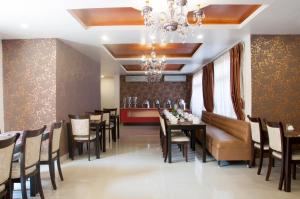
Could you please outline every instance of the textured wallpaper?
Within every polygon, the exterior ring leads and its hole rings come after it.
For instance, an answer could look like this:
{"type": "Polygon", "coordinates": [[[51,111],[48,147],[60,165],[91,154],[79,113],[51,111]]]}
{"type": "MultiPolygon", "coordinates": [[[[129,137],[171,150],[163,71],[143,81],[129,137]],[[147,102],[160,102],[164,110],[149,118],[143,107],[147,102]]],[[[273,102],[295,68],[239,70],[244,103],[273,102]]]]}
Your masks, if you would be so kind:
{"type": "Polygon", "coordinates": [[[56,56],[56,43],[55,39],[36,39],[32,40],[3,40],[3,62],[4,96],[4,104],[5,130],[19,130],[40,128],[43,124],[47,125],[56,120],[56,78],[55,74],[56,56]]]}
{"type": "Polygon", "coordinates": [[[153,100],[159,99],[162,105],[167,99],[171,99],[173,103],[180,98],[184,99],[188,106],[190,102],[191,92],[191,88],[192,76],[187,75],[187,82],[161,82],[157,83],[137,82],[125,82],[125,76],[120,76],[120,107],[123,107],[123,98],[130,96],[138,96],[138,107],[147,99],[151,101],[150,102],[152,107],[153,100]]]}
{"type": "MultiPolygon", "coordinates": [[[[94,61],[90,58],[86,56],[59,40],[57,40],[57,58],[56,62],[57,66],[56,71],[56,116],[57,120],[63,119],[68,122],[69,122],[68,114],[75,114],[82,115],[87,112],[95,110],[100,108],[100,64],[94,61]]],[[[67,137],[65,133],[62,138],[62,149],[63,153],[67,151],[67,137]]]]}
{"type": "Polygon", "coordinates": [[[268,119],[268,120],[288,122],[294,125],[300,131],[300,35],[288,35],[276,36],[266,35],[262,36],[258,35],[254,35],[251,37],[252,69],[252,111],[253,115],[268,119]]]}

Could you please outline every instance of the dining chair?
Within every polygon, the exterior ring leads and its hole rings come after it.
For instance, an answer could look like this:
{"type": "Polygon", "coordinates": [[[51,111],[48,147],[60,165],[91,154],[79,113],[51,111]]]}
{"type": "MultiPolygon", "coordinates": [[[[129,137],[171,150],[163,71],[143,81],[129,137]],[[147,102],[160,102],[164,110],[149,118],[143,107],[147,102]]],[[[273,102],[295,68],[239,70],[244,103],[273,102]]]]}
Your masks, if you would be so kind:
{"type": "MultiPolygon", "coordinates": [[[[18,182],[22,183],[21,184],[22,199],[27,199],[26,184],[26,180],[31,177],[36,179],[37,183],[37,189],[39,193],[41,198],[43,199],[44,197],[41,181],[40,172],[40,155],[42,139],[42,135],[46,128],[46,125],[41,128],[36,130],[27,130],[23,132],[22,136],[22,140],[21,153],[20,158],[18,162],[13,162],[12,167],[12,173],[11,177],[12,179],[12,183],[18,182]]],[[[12,186],[13,189],[13,183],[12,186]]]]}
{"type": "MultiPolygon", "coordinates": [[[[186,136],[183,132],[175,131],[174,132],[170,132],[172,133],[171,138],[171,143],[169,144],[176,144],[182,149],[183,155],[185,158],[186,162],[188,162],[188,146],[190,142],[190,138],[186,136]]],[[[162,131],[163,139],[163,150],[164,162],[166,162],[168,154],[168,144],[166,124],[166,119],[164,116],[160,115],[160,122],[162,131]]]]}
{"type": "Polygon", "coordinates": [[[17,136],[15,134],[14,136],[2,138],[0,136],[0,158],[1,162],[0,167],[0,198],[12,198],[11,179],[11,171],[12,167],[13,153],[15,145],[15,141],[17,140],[17,136]]]}
{"type": "MultiPolygon", "coordinates": [[[[266,177],[266,181],[268,181],[271,173],[271,171],[273,164],[273,159],[277,159],[281,161],[281,171],[278,189],[282,190],[283,183],[284,181],[285,161],[285,155],[286,157],[285,150],[285,143],[284,128],[282,122],[270,122],[266,120],[264,120],[265,124],[266,124],[269,138],[269,158],[268,169],[266,177]]],[[[296,164],[300,163],[300,153],[294,150],[291,156],[291,164],[296,164]]]]}
{"type": "Polygon", "coordinates": [[[114,127],[114,123],[112,122],[111,121],[111,111],[107,110],[103,110],[102,113],[102,121],[105,121],[105,130],[108,130],[109,140],[109,142],[110,144],[112,131],[114,127]]]}
{"type": "Polygon", "coordinates": [[[94,142],[95,146],[95,152],[97,155],[97,146],[98,146],[96,133],[91,132],[90,129],[90,120],[89,116],[83,116],[73,115],[69,115],[71,125],[72,133],[72,137],[73,147],[72,149],[74,153],[74,148],[75,144],[79,143],[82,144],[87,143],[88,153],[88,159],[90,162],[90,146],[91,142],[94,142]]]}
{"type": "Polygon", "coordinates": [[[110,111],[110,118],[111,126],[114,127],[117,134],[118,135],[116,135],[118,139],[120,138],[120,134],[119,121],[119,116],[117,112],[118,109],[116,108],[105,108],[102,110],[106,111],[110,111]]]}
{"type": "Polygon", "coordinates": [[[49,139],[46,140],[42,142],[40,158],[40,165],[48,165],[49,169],[50,177],[53,189],[56,190],[57,188],[55,180],[55,161],[56,161],[59,174],[60,178],[63,182],[63,178],[60,161],[60,140],[62,132],[64,121],[60,121],[62,122],[57,122],[52,124],[51,129],[49,133],[49,139]]]}
{"type": "MultiPolygon", "coordinates": [[[[95,112],[89,112],[88,114],[90,121],[90,129],[92,133],[96,133],[97,129],[97,125],[100,125],[102,121],[102,117],[103,117],[102,111],[99,111],[95,112]]],[[[102,136],[103,131],[100,128],[99,131],[99,138],[101,139],[99,139],[101,147],[102,147],[103,143],[102,142],[102,138],[103,134],[102,136]]]]}
{"type": "Polygon", "coordinates": [[[259,153],[259,162],[257,174],[258,176],[259,174],[260,176],[263,163],[263,160],[264,154],[269,153],[269,146],[268,141],[264,135],[262,124],[262,122],[260,118],[250,117],[249,115],[247,116],[250,122],[251,131],[252,143],[252,161],[251,165],[253,166],[255,165],[256,151],[260,152],[259,153]]]}

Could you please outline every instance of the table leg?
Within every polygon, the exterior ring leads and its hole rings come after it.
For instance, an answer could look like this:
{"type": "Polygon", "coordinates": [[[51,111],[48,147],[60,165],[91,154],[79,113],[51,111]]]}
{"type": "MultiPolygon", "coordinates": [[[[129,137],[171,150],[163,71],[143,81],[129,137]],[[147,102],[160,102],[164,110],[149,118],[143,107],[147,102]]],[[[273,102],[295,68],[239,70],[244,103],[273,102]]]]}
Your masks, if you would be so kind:
{"type": "Polygon", "coordinates": [[[206,161],[206,125],[202,130],[202,162],[205,163],[206,161]]]}
{"type": "Polygon", "coordinates": [[[102,151],[105,152],[106,152],[106,133],[105,126],[104,126],[100,129],[102,129],[102,151]]]}
{"type": "Polygon", "coordinates": [[[195,132],[197,131],[193,130],[191,132],[191,147],[194,152],[195,150],[195,132]]]}
{"type": "Polygon", "coordinates": [[[30,176],[30,195],[31,197],[35,197],[37,192],[37,183],[36,176],[32,176],[31,178],[30,176]]]}
{"type": "Polygon", "coordinates": [[[120,122],[119,121],[119,117],[117,117],[117,138],[120,139],[120,132],[119,128],[120,122]]]}
{"type": "Polygon", "coordinates": [[[100,159],[100,138],[99,131],[99,127],[97,124],[96,131],[96,141],[95,145],[96,149],[96,158],[99,159],[100,159]]]}
{"type": "Polygon", "coordinates": [[[116,142],[116,117],[114,120],[114,125],[112,129],[112,138],[113,142],[116,142]]]}
{"type": "Polygon", "coordinates": [[[69,157],[70,159],[74,160],[73,146],[72,135],[70,123],[68,123],[67,126],[67,137],[68,141],[69,157]]]}
{"type": "Polygon", "coordinates": [[[168,162],[171,163],[172,163],[172,147],[171,144],[172,146],[171,141],[171,131],[169,130],[167,130],[167,140],[168,154],[168,162]]]}
{"type": "Polygon", "coordinates": [[[291,145],[290,140],[288,137],[286,140],[286,153],[285,157],[286,155],[285,166],[285,177],[284,182],[285,180],[285,185],[284,189],[286,192],[290,192],[291,190],[291,145]]]}

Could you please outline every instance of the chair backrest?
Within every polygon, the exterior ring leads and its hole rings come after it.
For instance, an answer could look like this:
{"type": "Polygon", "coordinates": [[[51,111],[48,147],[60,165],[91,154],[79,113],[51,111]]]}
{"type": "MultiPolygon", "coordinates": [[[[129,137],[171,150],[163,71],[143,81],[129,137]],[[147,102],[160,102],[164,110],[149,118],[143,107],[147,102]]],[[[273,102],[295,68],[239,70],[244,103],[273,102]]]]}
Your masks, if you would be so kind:
{"type": "Polygon", "coordinates": [[[7,182],[10,178],[11,174],[11,169],[13,156],[13,152],[15,144],[16,139],[17,135],[3,139],[0,139],[0,186],[1,186],[7,182]]]}
{"type": "Polygon", "coordinates": [[[104,108],[103,111],[110,111],[110,115],[112,116],[116,116],[117,114],[117,108],[104,108]]]}
{"type": "Polygon", "coordinates": [[[166,136],[166,128],[165,121],[164,117],[160,114],[159,115],[161,128],[164,135],[166,136]]]}
{"type": "Polygon", "coordinates": [[[41,144],[42,140],[42,135],[46,128],[46,126],[43,126],[42,128],[35,130],[27,130],[23,132],[22,139],[21,160],[21,172],[22,170],[24,171],[27,169],[37,165],[39,163],[40,159],[41,144]]]}
{"type": "Polygon", "coordinates": [[[251,136],[253,141],[257,143],[261,143],[263,139],[262,127],[262,123],[260,118],[250,117],[249,115],[247,116],[250,122],[251,132],[251,136]]]}
{"type": "Polygon", "coordinates": [[[91,113],[90,112],[89,117],[91,121],[100,123],[102,120],[102,113],[91,113]]]}
{"type": "Polygon", "coordinates": [[[105,122],[106,125],[110,125],[110,111],[106,110],[102,112],[102,121],[106,121],[105,122]]]}
{"type": "Polygon", "coordinates": [[[72,135],[75,136],[89,136],[90,132],[90,121],[89,116],[83,116],[69,115],[69,116],[71,123],[72,135]]]}
{"type": "Polygon", "coordinates": [[[63,128],[64,121],[60,121],[62,122],[57,122],[53,123],[51,127],[51,131],[49,133],[49,152],[52,153],[57,152],[60,148],[60,140],[63,128]]]}
{"type": "Polygon", "coordinates": [[[279,152],[283,152],[284,144],[284,135],[283,124],[280,122],[269,122],[265,120],[264,120],[266,124],[268,133],[269,141],[269,145],[271,149],[276,151],[279,152]]]}

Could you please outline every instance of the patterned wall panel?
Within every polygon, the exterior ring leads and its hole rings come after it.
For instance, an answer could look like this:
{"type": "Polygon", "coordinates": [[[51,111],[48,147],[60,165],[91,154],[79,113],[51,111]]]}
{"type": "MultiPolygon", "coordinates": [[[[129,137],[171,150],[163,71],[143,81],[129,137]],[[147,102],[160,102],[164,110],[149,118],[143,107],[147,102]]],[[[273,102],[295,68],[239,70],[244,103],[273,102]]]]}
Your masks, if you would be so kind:
{"type": "Polygon", "coordinates": [[[186,82],[164,82],[162,81],[158,83],[136,82],[125,82],[125,76],[120,76],[120,107],[123,107],[123,97],[134,96],[138,97],[139,108],[144,100],[149,99],[152,107],[153,100],[160,99],[161,103],[166,101],[167,99],[171,99],[173,103],[180,98],[184,99],[188,106],[190,102],[191,88],[192,76],[188,75],[186,82]]]}
{"type": "Polygon", "coordinates": [[[38,128],[45,124],[49,124],[56,120],[56,79],[55,75],[56,55],[56,48],[55,39],[36,39],[32,40],[3,40],[3,59],[4,93],[4,104],[5,130],[21,130],[38,128]]]}
{"type": "Polygon", "coordinates": [[[283,35],[279,36],[265,35],[254,35],[251,37],[252,69],[252,114],[267,119],[276,121],[280,120],[284,122],[292,123],[300,131],[300,91],[299,87],[300,83],[300,35],[283,35]]]}
{"type": "MultiPolygon", "coordinates": [[[[56,75],[57,82],[56,87],[56,94],[57,98],[56,105],[56,112],[57,120],[63,119],[69,122],[68,114],[75,114],[82,115],[89,111],[92,111],[100,108],[100,64],[94,61],[90,58],[86,56],[59,40],[57,40],[57,57],[56,64],[57,62],[56,75]]],[[[67,151],[67,138],[66,134],[63,134],[62,139],[61,149],[63,153],[67,151]]]]}

